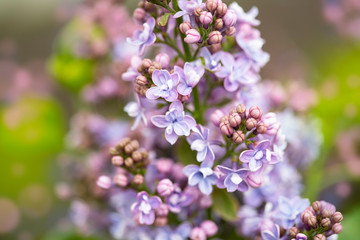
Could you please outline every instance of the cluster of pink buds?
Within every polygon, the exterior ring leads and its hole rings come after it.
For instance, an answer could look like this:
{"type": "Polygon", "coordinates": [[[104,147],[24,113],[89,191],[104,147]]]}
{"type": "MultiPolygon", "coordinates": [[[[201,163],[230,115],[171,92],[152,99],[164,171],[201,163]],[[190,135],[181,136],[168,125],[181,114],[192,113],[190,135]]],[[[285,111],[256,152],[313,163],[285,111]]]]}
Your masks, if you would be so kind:
{"type": "Polygon", "coordinates": [[[229,36],[233,35],[236,31],[235,26],[237,20],[237,16],[233,10],[228,10],[227,5],[220,0],[207,0],[205,5],[205,9],[198,7],[194,9],[194,13],[197,25],[201,27],[192,26],[190,22],[183,22],[180,26],[180,31],[186,35],[185,40],[189,44],[206,42],[209,45],[216,45],[212,47],[216,49],[222,41],[224,36],[228,35],[229,36]]]}
{"type": "Polygon", "coordinates": [[[133,15],[134,19],[141,23],[143,23],[146,21],[147,13],[150,13],[155,11],[156,9],[155,5],[145,0],[143,0],[138,3],[138,7],[135,9],[133,15]]]}
{"type": "MultiPolygon", "coordinates": [[[[338,234],[342,232],[343,228],[340,222],[343,220],[343,216],[340,212],[336,211],[335,206],[327,202],[323,201],[315,201],[312,205],[304,210],[301,215],[301,220],[304,225],[304,231],[311,232],[314,237],[313,240],[326,240],[326,238],[334,234],[338,234]]],[[[294,239],[303,239],[299,236],[304,236],[303,240],[308,238],[306,236],[298,227],[292,227],[289,231],[289,235],[294,239]]]]}
{"type": "Polygon", "coordinates": [[[149,59],[145,58],[142,62],[138,67],[137,70],[140,74],[140,75],[136,77],[135,84],[135,91],[140,95],[145,96],[146,92],[151,86],[151,78],[152,74],[156,69],[160,70],[162,69],[162,65],[160,61],[164,64],[166,64],[167,59],[166,61],[165,57],[158,57],[157,61],[152,61],[149,59]]]}
{"type": "Polygon", "coordinates": [[[223,134],[232,139],[235,143],[239,144],[243,142],[246,138],[250,138],[254,137],[259,134],[264,134],[267,130],[266,125],[261,121],[262,115],[262,109],[257,106],[252,106],[248,111],[243,104],[239,104],[239,105],[231,109],[228,115],[220,116],[221,112],[215,111],[212,117],[213,123],[218,126],[223,134]],[[216,118],[220,118],[220,121],[216,121],[216,118]],[[249,133],[247,137],[245,136],[249,133]]]}
{"type": "Polygon", "coordinates": [[[143,185],[144,181],[143,170],[147,167],[149,163],[148,152],[145,150],[139,150],[139,143],[137,140],[133,140],[129,138],[124,138],[114,147],[110,149],[110,153],[112,157],[111,161],[113,165],[119,168],[117,173],[114,178],[114,183],[121,187],[125,187],[129,184],[132,183],[137,186],[143,185]]]}

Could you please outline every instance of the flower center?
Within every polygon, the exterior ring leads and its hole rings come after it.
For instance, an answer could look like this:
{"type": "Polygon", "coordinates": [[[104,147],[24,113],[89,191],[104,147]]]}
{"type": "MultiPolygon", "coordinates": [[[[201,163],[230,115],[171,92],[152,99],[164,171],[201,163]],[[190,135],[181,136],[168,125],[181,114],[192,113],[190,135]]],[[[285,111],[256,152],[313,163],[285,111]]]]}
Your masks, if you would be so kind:
{"type": "Polygon", "coordinates": [[[257,153],[256,151],[255,157],[254,155],[255,160],[261,160],[262,159],[264,154],[263,153],[262,151],[258,151],[257,153]]]}
{"type": "Polygon", "coordinates": [[[242,181],[241,177],[237,174],[235,173],[234,172],[231,176],[231,181],[235,184],[237,185],[241,183],[242,181]]]}

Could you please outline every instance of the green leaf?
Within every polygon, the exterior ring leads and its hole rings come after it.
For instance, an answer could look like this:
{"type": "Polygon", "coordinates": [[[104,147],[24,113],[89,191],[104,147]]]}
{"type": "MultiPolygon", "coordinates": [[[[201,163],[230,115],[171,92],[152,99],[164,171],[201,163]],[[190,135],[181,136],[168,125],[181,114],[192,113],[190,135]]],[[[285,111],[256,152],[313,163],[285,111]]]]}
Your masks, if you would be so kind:
{"type": "Polygon", "coordinates": [[[181,142],[178,144],[177,145],[176,152],[177,150],[177,155],[179,159],[180,162],[185,165],[192,164],[197,164],[196,157],[196,152],[191,150],[189,145],[186,140],[182,139],[181,138],[181,142]]]}
{"type": "Polygon", "coordinates": [[[168,19],[171,14],[169,13],[164,14],[161,18],[161,19],[159,23],[160,26],[165,26],[167,23],[168,19]]]}
{"type": "Polygon", "coordinates": [[[212,196],[213,204],[214,211],[220,215],[224,220],[229,221],[233,221],[237,220],[237,213],[239,206],[237,199],[230,193],[229,193],[222,189],[219,189],[215,188],[211,196],[212,196]]]}

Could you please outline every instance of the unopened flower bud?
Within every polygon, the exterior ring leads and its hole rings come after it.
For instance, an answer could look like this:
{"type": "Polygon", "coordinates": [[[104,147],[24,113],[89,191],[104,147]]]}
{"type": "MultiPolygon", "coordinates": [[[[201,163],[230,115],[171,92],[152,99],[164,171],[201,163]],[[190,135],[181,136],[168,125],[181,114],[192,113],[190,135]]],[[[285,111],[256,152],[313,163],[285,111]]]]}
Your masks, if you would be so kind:
{"type": "Polygon", "coordinates": [[[256,127],[257,123],[257,121],[253,118],[248,118],[246,121],[246,129],[249,130],[250,130],[256,127]]]}
{"type": "Polygon", "coordinates": [[[213,18],[212,14],[211,13],[206,11],[202,11],[199,18],[201,23],[206,26],[210,24],[212,22],[213,18]]]}
{"type": "Polygon", "coordinates": [[[167,217],[162,216],[158,216],[160,217],[157,217],[155,221],[155,225],[158,227],[162,227],[166,225],[168,221],[167,217]]]}
{"type": "Polygon", "coordinates": [[[265,124],[261,122],[256,126],[256,130],[254,132],[255,135],[262,134],[264,134],[267,130],[267,128],[265,124]]]}
{"type": "Polygon", "coordinates": [[[235,34],[236,32],[236,28],[234,27],[228,27],[230,28],[226,29],[225,33],[227,36],[231,36],[235,34]]]}
{"type": "Polygon", "coordinates": [[[150,12],[154,11],[155,9],[155,5],[147,1],[145,1],[144,5],[144,9],[150,12]]]}
{"type": "Polygon", "coordinates": [[[122,174],[119,174],[115,176],[113,180],[115,184],[121,187],[126,187],[128,184],[129,183],[128,178],[126,175],[122,174]]]}
{"type": "Polygon", "coordinates": [[[187,102],[190,98],[190,94],[188,95],[184,95],[178,94],[178,99],[182,102],[187,102]]]}
{"type": "Polygon", "coordinates": [[[228,9],[226,4],[224,3],[222,3],[218,5],[217,10],[217,14],[221,16],[225,15],[227,11],[227,9],[228,9]]]}
{"type": "Polygon", "coordinates": [[[221,132],[225,135],[229,137],[232,135],[234,130],[233,131],[233,127],[232,129],[228,120],[223,120],[225,121],[221,121],[219,125],[221,132]]]}
{"type": "Polygon", "coordinates": [[[262,174],[257,174],[252,172],[252,173],[249,174],[246,179],[247,179],[247,183],[248,183],[250,187],[257,188],[261,187],[263,180],[262,176],[260,175],[262,174]]]}
{"type": "Polygon", "coordinates": [[[221,43],[223,37],[219,31],[213,31],[209,33],[208,43],[211,44],[217,44],[221,43]]]}
{"type": "Polygon", "coordinates": [[[221,110],[217,110],[215,111],[211,114],[210,118],[212,122],[215,126],[219,126],[221,117],[225,116],[224,115],[224,114],[221,110]]]}
{"type": "Polygon", "coordinates": [[[190,23],[191,22],[184,22],[180,24],[180,28],[179,26],[181,32],[185,34],[188,30],[192,29],[192,27],[190,23]]]}
{"type": "Polygon", "coordinates": [[[198,17],[202,16],[201,15],[204,11],[202,8],[198,7],[194,9],[194,15],[198,17]]]}
{"type": "Polygon", "coordinates": [[[217,9],[218,5],[218,0],[207,0],[206,3],[206,9],[211,12],[215,11],[217,9]]]}
{"type": "Polygon", "coordinates": [[[220,43],[218,44],[211,44],[209,47],[210,52],[213,54],[221,50],[222,48],[221,44],[220,43]]]}
{"type": "Polygon", "coordinates": [[[169,208],[167,204],[162,203],[156,210],[156,215],[159,216],[167,216],[169,211],[169,208]]]}
{"type": "Polygon", "coordinates": [[[133,140],[125,146],[124,150],[126,154],[130,155],[131,153],[139,148],[139,142],[137,140],[133,140]]]}
{"type": "Polygon", "coordinates": [[[193,228],[190,234],[190,239],[193,240],[206,240],[206,235],[205,231],[201,228],[200,227],[197,227],[193,228]]]}
{"type": "Polygon", "coordinates": [[[339,212],[335,212],[332,216],[332,218],[333,222],[338,223],[340,223],[343,219],[343,215],[339,212]]]}
{"type": "Polygon", "coordinates": [[[135,81],[136,83],[137,84],[141,86],[146,86],[148,83],[148,81],[146,77],[142,75],[138,75],[140,76],[137,76],[135,81]]]}
{"type": "Polygon", "coordinates": [[[229,122],[231,127],[236,128],[241,124],[241,119],[240,115],[236,112],[232,113],[229,116],[229,122]]]}
{"type": "Polygon", "coordinates": [[[111,179],[107,176],[100,176],[97,180],[96,184],[100,187],[104,189],[108,189],[110,188],[112,183],[111,179]]]}
{"type": "Polygon", "coordinates": [[[138,21],[143,22],[144,18],[145,18],[146,14],[145,10],[142,8],[136,8],[133,14],[134,19],[138,21]]]}
{"type": "Polygon", "coordinates": [[[327,202],[323,201],[321,201],[322,206],[321,209],[321,213],[322,217],[326,217],[330,218],[335,212],[336,210],[335,206],[327,202]]]}
{"type": "Polygon", "coordinates": [[[307,224],[312,227],[315,227],[317,224],[317,218],[314,216],[312,216],[308,218],[307,224]]]}
{"type": "Polygon", "coordinates": [[[126,164],[124,165],[130,168],[132,167],[134,162],[132,158],[131,157],[127,157],[129,158],[126,158],[124,162],[126,164]]]}
{"type": "Polygon", "coordinates": [[[157,56],[156,54],[155,61],[160,63],[163,68],[167,68],[169,67],[170,59],[169,55],[165,53],[159,53],[157,56]]]}
{"type": "Polygon", "coordinates": [[[162,67],[161,63],[156,61],[157,62],[153,62],[153,65],[156,69],[161,70],[162,68],[162,67]]]}
{"type": "Polygon", "coordinates": [[[244,104],[240,104],[236,106],[236,111],[241,115],[239,116],[243,119],[246,119],[246,108],[244,104]]]}
{"type": "Polygon", "coordinates": [[[189,29],[191,30],[186,31],[186,36],[184,40],[186,43],[191,44],[196,43],[200,41],[201,37],[200,33],[195,29],[189,29]]]}
{"type": "Polygon", "coordinates": [[[156,67],[155,66],[151,66],[150,68],[149,66],[148,72],[151,76],[156,69],[156,67]]]}
{"type": "Polygon", "coordinates": [[[202,228],[204,231],[207,237],[209,237],[213,236],[217,233],[218,229],[217,225],[212,221],[208,220],[206,220],[201,223],[200,228],[202,228]]]}
{"type": "Polygon", "coordinates": [[[245,134],[240,130],[236,131],[233,135],[233,141],[238,144],[242,143],[245,139],[245,134]]]}
{"type": "Polygon", "coordinates": [[[218,30],[222,29],[224,24],[222,19],[220,18],[219,18],[215,20],[214,28],[217,30],[218,30]]]}
{"type": "Polygon", "coordinates": [[[306,235],[302,233],[298,233],[296,236],[296,240],[307,240],[308,239],[306,235]]]}
{"type": "Polygon", "coordinates": [[[115,165],[113,166],[119,167],[123,165],[124,161],[122,157],[120,156],[114,156],[113,158],[112,156],[111,162],[112,160],[112,165],[115,165]]]}
{"type": "Polygon", "coordinates": [[[116,144],[116,149],[118,150],[122,150],[129,142],[130,144],[131,139],[129,138],[125,138],[121,140],[116,144]]]}
{"type": "Polygon", "coordinates": [[[321,208],[321,202],[320,201],[316,201],[312,203],[312,208],[313,208],[315,212],[320,212],[321,208]]]}
{"type": "Polygon", "coordinates": [[[145,58],[142,62],[141,65],[144,70],[148,69],[149,67],[153,65],[152,61],[149,59],[145,58]]]}
{"type": "Polygon", "coordinates": [[[342,223],[335,223],[332,227],[332,231],[336,234],[338,234],[342,232],[343,228],[344,227],[340,224],[342,223]]]}
{"type": "Polygon", "coordinates": [[[317,234],[314,238],[314,240],[326,240],[326,239],[325,235],[321,234],[317,234]]]}
{"type": "Polygon", "coordinates": [[[133,152],[131,156],[134,161],[137,162],[141,161],[142,159],[142,155],[140,151],[137,150],[133,152]]]}
{"type": "Polygon", "coordinates": [[[117,155],[118,153],[117,149],[113,147],[112,146],[109,150],[109,154],[112,155],[117,155]]]}
{"type": "Polygon", "coordinates": [[[299,229],[296,227],[291,227],[289,231],[289,233],[290,237],[295,238],[298,233],[299,233],[299,229]]]}
{"type": "Polygon", "coordinates": [[[227,10],[226,14],[224,15],[223,20],[224,22],[227,27],[231,27],[235,25],[237,20],[237,18],[236,14],[234,10],[227,10]]]}
{"type": "Polygon", "coordinates": [[[301,213],[300,217],[303,223],[307,223],[310,217],[315,216],[312,214],[313,213],[307,210],[305,210],[305,211],[301,213]]]}
{"type": "Polygon", "coordinates": [[[258,106],[252,106],[249,110],[249,116],[257,120],[260,120],[262,116],[262,109],[258,106]]]}
{"type": "Polygon", "coordinates": [[[325,228],[330,226],[331,224],[331,222],[329,218],[323,218],[321,221],[321,226],[325,228]]]}
{"type": "Polygon", "coordinates": [[[144,177],[140,174],[136,174],[133,179],[133,183],[137,185],[142,185],[144,182],[144,177]]]}
{"type": "Polygon", "coordinates": [[[157,192],[158,192],[160,196],[167,196],[171,194],[174,190],[174,186],[170,179],[163,179],[158,183],[157,188],[157,192]]]}

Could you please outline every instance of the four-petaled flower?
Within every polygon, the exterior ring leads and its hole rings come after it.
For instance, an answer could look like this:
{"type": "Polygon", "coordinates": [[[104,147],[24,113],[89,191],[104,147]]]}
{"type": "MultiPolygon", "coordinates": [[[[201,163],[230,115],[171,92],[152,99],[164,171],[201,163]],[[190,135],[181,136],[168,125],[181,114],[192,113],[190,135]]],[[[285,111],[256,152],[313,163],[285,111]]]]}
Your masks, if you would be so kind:
{"type": "Polygon", "coordinates": [[[197,161],[201,162],[205,162],[210,163],[205,165],[212,165],[214,158],[215,160],[215,156],[214,152],[210,146],[211,144],[208,139],[210,130],[200,125],[198,125],[192,129],[192,134],[188,137],[187,138],[188,143],[189,143],[192,150],[196,150],[197,152],[197,161]]]}
{"type": "Polygon", "coordinates": [[[137,198],[137,202],[134,203],[131,207],[132,212],[138,219],[140,223],[140,224],[144,224],[149,225],[153,224],[155,219],[155,209],[156,209],[160,206],[162,202],[160,198],[156,196],[150,197],[149,196],[147,192],[143,191],[138,193],[137,198]]]}
{"type": "Polygon", "coordinates": [[[181,192],[180,188],[176,188],[173,193],[166,197],[165,201],[168,205],[171,212],[178,213],[181,211],[182,207],[186,207],[186,206],[190,205],[193,200],[192,196],[188,194],[181,192]]]}
{"type": "Polygon", "coordinates": [[[191,187],[192,186],[198,185],[199,188],[202,193],[208,195],[212,192],[213,188],[212,185],[215,185],[217,181],[218,177],[217,176],[210,167],[200,167],[196,165],[189,165],[185,167],[184,167],[183,171],[184,173],[188,178],[188,183],[191,187]]]}
{"type": "Polygon", "coordinates": [[[241,169],[236,169],[238,170],[228,168],[223,166],[217,166],[217,167],[223,175],[218,179],[217,186],[220,188],[226,188],[228,192],[233,192],[237,190],[241,191],[242,192],[246,192],[248,189],[248,185],[245,180],[249,171],[249,170],[243,168],[241,169]]]}
{"type": "Polygon", "coordinates": [[[178,5],[181,10],[182,11],[177,12],[174,16],[174,18],[178,18],[186,14],[191,15],[195,14],[194,13],[195,8],[200,7],[202,3],[202,0],[179,0],[178,3],[178,5]]]}
{"type": "Polygon", "coordinates": [[[290,199],[280,196],[278,202],[278,208],[276,212],[275,213],[275,218],[280,220],[281,226],[287,229],[291,228],[294,224],[300,222],[300,215],[310,204],[309,199],[301,199],[301,198],[297,196],[291,199],[290,199]]]}
{"type": "Polygon", "coordinates": [[[160,128],[166,128],[165,133],[165,138],[170,144],[174,144],[177,140],[179,136],[190,136],[190,131],[196,124],[195,120],[190,116],[186,115],[183,108],[183,104],[178,100],[172,103],[169,108],[168,112],[164,115],[156,115],[151,118],[152,123],[156,126],[160,128]]]}
{"type": "Polygon", "coordinates": [[[142,31],[140,30],[136,31],[133,36],[133,39],[127,38],[127,41],[131,44],[135,45],[139,47],[139,55],[143,55],[145,47],[150,46],[156,41],[156,36],[153,32],[155,25],[155,19],[153,18],[149,18],[143,25],[144,29],[142,31]]]}
{"type": "Polygon", "coordinates": [[[157,99],[157,98],[161,97],[170,102],[171,102],[175,101],[178,97],[178,92],[176,91],[176,87],[179,81],[180,77],[178,73],[175,73],[171,74],[166,70],[155,70],[152,75],[152,79],[153,83],[157,86],[152,87],[146,91],[146,97],[151,100],[157,99]]]}
{"type": "Polygon", "coordinates": [[[258,26],[260,23],[260,21],[256,19],[256,15],[257,16],[259,12],[257,7],[253,7],[246,13],[241,6],[239,6],[237,2],[234,2],[229,5],[229,9],[234,10],[237,17],[237,22],[241,24],[245,24],[243,23],[249,24],[253,26],[258,26]]]}
{"type": "Polygon", "coordinates": [[[270,145],[270,141],[268,140],[264,140],[259,143],[253,150],[246,150],[241,153],[239,159],[244,163],[248,163],[250,171],[254,172],[258,170],[266,164],[274,164],[279,162],[280,158],[273,152],[272,152],[268,149],[270,145]]]}
{"type": "Polygon", "coordinates": [[[181,67],[175,66],[174,68],[174,72],[179,74],[180,78],[180,81],[178,87],[177,85],[177,90],[180,94],[185,96],[190,94],[191,93],[193,88],[197,85],[204,73],[204,68],[199,64],[186,62],[183,70],[181,67]]]}
{"type": "Polygon", "coordinates": [[[254,72],[251,68],[251,62],[246,59],[241,57],[236,59],[229,53],[223,52],[221,60],[223,65],[220,70],[215,73],[216,77],[225,78],[224,82],[224,86],[227,91],[232,92],[236,91],[240,86],[249,85],[256,83],[259,79],[258,74],[254,72]]]}
{"type": "Polygon", "coordinates": [[[206,47],[201,50],[200,56],[204,58],[205,63],[205,67],[209,70],[213,72],[216,72],[221,66],[220,61],[222,57],[223,52],[221,51],[219,51],[212,55],[208,49],[206,47]]]}

